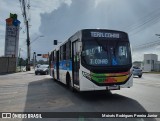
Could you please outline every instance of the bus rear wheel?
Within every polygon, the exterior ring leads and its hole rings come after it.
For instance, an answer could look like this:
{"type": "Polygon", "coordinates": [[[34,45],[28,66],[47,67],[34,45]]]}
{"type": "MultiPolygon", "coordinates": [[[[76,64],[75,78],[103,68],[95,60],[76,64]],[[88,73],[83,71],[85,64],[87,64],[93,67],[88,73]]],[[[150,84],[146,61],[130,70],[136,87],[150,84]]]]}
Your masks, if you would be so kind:
{"type": "Polygon", "coordinates": [[[67,88],[69,88],[73,93],[74,91],[74,89],[71,84],[71,79],[69,74],[67,74],[66,77],[66,84],[67,88]]]}
{"type": "Polygon", "coordinates": [[[66,79],[66,84],[67,88],[70,88],[71,84],[71,81],[70,76],[67,72],[66,79]]]}
{"type": "Polygon", "coordinates": [[[53,81],[55,81],[55,75],[53,70],[52,73],[53,81]]]}

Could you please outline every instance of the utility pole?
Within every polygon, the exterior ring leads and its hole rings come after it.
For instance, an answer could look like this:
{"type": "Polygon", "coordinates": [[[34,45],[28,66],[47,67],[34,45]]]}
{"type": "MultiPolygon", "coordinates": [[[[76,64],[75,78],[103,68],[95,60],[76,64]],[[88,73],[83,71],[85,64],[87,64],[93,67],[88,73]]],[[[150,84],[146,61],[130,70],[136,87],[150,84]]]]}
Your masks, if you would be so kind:
{"type": "Polygon", "coordinates": [[[27,43],[27,60],[26,71],[30,71],[30,44],[29,31],[29,27],[26,13],[26,5],[25,0],[22,0],[23,11],[24,13],[23,12],[25,23],[26,23],[27,35],[27,41],[26,39],[27,43]]]}
{"type": "Polygon", "coordinates": [[[29,31],[28,20],[26,21],[27,31],[27,54],[28,60],[27,67],[28,65],[27,70],[28,71],[30,71],[30,44],[29,31]]]}

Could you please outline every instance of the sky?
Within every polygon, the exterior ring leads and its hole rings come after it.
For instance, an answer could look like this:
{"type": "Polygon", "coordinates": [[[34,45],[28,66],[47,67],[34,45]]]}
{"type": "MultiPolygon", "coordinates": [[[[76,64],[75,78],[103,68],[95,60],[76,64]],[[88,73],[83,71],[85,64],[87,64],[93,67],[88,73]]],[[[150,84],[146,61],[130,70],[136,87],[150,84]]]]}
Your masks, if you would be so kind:
{"type": "MultiPolygon", "coordinates": [[[[143,60],[143,54],[153,53],[154,54],[160,54],[160,47],[158,44],[160,44],[160,38],[154,34],[160,34],[160,0],[26,0],[27,4],[28,2],[30,6],[29,12],[27,9],[27,14],[30,21],[29,22],[30,27],[29,29],[31,45],[31,54],[34,52],[41,54],[49,53],[55,47],[53,44],[53,40],[57,39],[60,43],[66,40],[77,31],[82,29],[97,28],[119,30],[127,32],[129,36],[133,51],[133,61],[139,61],[143,60]],[[156,42],[156,44],[153,43],[156,42]]],[[[23,18],[20,4],[20,0],[0,0],[1,4],[0,5],[0,56],[4,56],[5,32],[6,23],[5,25],[5,19],[9,17],[9,13],[16,13],[18,16],[18,18],[21,22],[20,27],[19,44],[19,48],[21,48],[21,57],[26,58],[27,51],[26,46],[26,31],[23,18]]],[[[160,55],[159,56],[160,61],[160,55]]]]}

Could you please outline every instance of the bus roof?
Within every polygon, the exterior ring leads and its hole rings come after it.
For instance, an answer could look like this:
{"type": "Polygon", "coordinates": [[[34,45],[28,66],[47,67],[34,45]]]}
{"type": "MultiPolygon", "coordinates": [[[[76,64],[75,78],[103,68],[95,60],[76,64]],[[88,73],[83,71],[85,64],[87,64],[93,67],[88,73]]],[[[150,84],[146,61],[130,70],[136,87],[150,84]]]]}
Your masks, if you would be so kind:
{"type": "Polygon", "coordinates": [[[65,41],[55,47],[51,52],[53,52],[55,50],[59,49],[59,47],[67,42],[67,41],[75,39],[80,37],[80,36],[85,34],[86,35],[88,34],[86,33],[93,32],[109,32],[113,33],[111,32],[117,33],[121,33],[127,36],[125,37],[128,37],[128,34],[126,32],[117,30],[103,29],[82,29],[78,31],[70,37],[65,41]]]}

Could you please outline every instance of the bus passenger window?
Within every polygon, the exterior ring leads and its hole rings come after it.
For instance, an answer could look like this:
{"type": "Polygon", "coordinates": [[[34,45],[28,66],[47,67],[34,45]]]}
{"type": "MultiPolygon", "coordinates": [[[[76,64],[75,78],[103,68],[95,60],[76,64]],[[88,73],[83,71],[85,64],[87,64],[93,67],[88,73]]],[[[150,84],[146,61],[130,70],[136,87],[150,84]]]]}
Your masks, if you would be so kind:
{"type": "Polygon", "coordinates": [[[71,58],[71,42],[70,41],[66,43],[66,60],[72,59],[71,58]]]}

